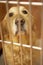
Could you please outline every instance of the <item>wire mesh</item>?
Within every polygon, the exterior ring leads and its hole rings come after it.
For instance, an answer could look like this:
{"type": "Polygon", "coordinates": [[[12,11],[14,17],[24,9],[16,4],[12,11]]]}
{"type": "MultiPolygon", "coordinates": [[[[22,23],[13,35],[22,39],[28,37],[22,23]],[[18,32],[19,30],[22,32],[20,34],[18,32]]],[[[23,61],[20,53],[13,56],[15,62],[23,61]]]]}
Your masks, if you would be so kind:
{"type": "MultiPolygon", "coordinates": [[[[7,22],[8,30],[9,30],[9,37],[10,37],[10,41],[11,41],[12,60],[13,60],[12,64],[15,65],[15,60],[14,60],[14,53],[13,53],[13,36],[11,35],[11,26],[9,22],[9,13],[8,13],[8,22],[7,22]]],[[[32,18],[31,15],[29,15],[30,16],[30,27],[29,28],[30,28],[29,34],[30,34],[30,45],[31,47],[30,47],[30,65],[34,65],[32,64],[32,56],[33,54],[32,54],[32,48],[35,48],[32,46],[32,18]]],[[[21,41],[21,26],[20,26],[20,20],[19,20],[19,43],[21,44],[20,47],[21,54],[20,53],[21,57],[20,58],[21,58],[21,65],[23,65],[23,56],[22,55],[23,54],[23,50],[22,50],[23,45],[21,41]]],[[[42,7],[41,7],[42,11],[41,11],[41,41],[43,39],[42,34],[43,34],[43,13],[42,12],[43,12],[43,4],[42,4],[42,7]]],[[[19,2],[20,0],[17,0],[18,3],[17,3],[17,8],[18,8],[18,18],[20,18],[20,3],[19,2]]],[[[28,5],[29,6],[29,12],[31,13],[33,11],[31,10],[31,4],[32,4],[31,0],[29,0],[29,4],[28,5]]],[[[40,49],[40,59],[41,61],[40,61],[40,65],[42,65],[42,56],[43,56],[42,54],[42,50],[40,49]]],[[[7,60],[6,60],[7,58],[6,58],[5,49],[3,50],[4,52],[3,54],[4,54],[4,56],[5,56],[4,59],[5,59],[5,65],[7,65],[7,60]]],[[[8,7],[8,0],[6,0],[6,10],[8,12],[9,9],[9,7],[8,7]]],[[[42,49],[42,44],[43,42],[42,41],[40,42],[40,45],[42,49]]],[[[6,41],[3,39],[3,36],[2,36],[2,41],[6,41]]],[[[4,42],[3,42],[3,47],[4,47],[4,42]]],[[[2,33],[2,32],[1,32],[2,33]]],[[[2,34],[1,34],[2,35],[2,34]]],[[[6,44],[7,45],[7,44],[6,44]]],[[[25,46],[25,45],[24,45],[25,46]]],[[[28,46],[27,46],[28,47],[28,46]]]]}
{"type": "Polygon", "coordinates": [[[41,41],[40,45],[42,49],[41,48],[40,55],[40,65],[43,65],[43,0],[41,0],[42,5],[41,8],[41,41]]]}
{"type": "MultiPolygon", "coordinates": [[[[29,20],[30,25],[29,29],[30,28],[29,36],[30,34],[30,47],[31,45],[30,50],[30,57],[31,61],[30,59],[30,65],[32,65],[32,16],[30,15],[29,14],[30,18],[30,22],[29,20]]],[[[28,4],[29,8],[29,12],[31,13],[32,12],[31,5],[31,0],[29,0],[29,6],[28,4]]]]}

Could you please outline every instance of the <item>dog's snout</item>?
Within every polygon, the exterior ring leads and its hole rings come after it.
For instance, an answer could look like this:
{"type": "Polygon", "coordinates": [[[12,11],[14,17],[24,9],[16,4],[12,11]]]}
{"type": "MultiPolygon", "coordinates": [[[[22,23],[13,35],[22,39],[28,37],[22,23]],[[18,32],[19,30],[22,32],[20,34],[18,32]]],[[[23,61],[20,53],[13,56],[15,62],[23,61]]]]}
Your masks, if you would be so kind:
{"type": "Polygon", "coordinates": [[[18,19],[20,18],[16,19],[15,24],[17,25],[21,24],[19,25],[23,26],[25,22],[26,21],[22,18],[18,19]]]}
{"type": "Polygon", "coordinates": [[[17,31],[21,30],[22,31],[26,30],[24,29],[25,27],[24,23],[25,25],[25,20],[22,18],[17,18],[15,21],[15,23],[17,27],[17,31]],[[20,26],[20,30],[19,28],[20,26]]]}
{"type": "Polygon", "coordinates": [[[24,25],[25,21],[23,18],[21,21],[21,25],[24,25]]]}

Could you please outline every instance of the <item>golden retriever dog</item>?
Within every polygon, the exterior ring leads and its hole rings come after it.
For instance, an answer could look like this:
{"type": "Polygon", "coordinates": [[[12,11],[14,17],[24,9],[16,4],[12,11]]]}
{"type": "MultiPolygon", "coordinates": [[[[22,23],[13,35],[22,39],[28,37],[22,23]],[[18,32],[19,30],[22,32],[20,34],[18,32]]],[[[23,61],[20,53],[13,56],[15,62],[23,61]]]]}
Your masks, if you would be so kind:
{"type": "MultiPolygon", "coordinates": [[[[30,65],[31,61],[30,49],[28,45],[30,45],[32,41],[32,44],[36,44],[35,43],[37,39],[37,35],[36,31],[37,27],[36,29],[36,23],[35,25],[36,22],[34,18],[31,14],[25,7],[21,6],[19,6],[19,12],[17,7],[11,7],[7,13],[3,21],[2,22],[2,27],[3,35],[4,45],[5,53],[6,55],[4,56],[8,59],[6,60],[8,65],[13,65],[11,64],[18,65],[22,65],[20,64],[26,65],[30,65]],[[30,39],[31,37],[32,39],[33,40],[30,39]],[[14,63],[13,64],[13,62],[14,62],[14,63]]],[[[35,65],[36,65],[36,64],[35,63],[35,65]]]]}

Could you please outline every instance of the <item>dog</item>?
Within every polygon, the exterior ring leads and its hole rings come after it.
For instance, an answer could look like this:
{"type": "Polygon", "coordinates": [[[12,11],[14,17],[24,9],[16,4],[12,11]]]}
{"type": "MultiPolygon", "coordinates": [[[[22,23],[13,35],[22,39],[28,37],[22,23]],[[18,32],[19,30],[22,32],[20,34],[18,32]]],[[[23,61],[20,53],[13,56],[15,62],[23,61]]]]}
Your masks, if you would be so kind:
{"type": "Polygon", "coordinates": [[[3,39],[4,39],[4,41],[7,41],[7,42],[4,42],[5,54],[6,54],[7,62],[8,62],[8,65],[12,65],[14,59],[14,64],[16,64],[16,65],[20,65],[21,63],[23,63],[23,65],[30,65],[30,60],[32,59],[30,58],[30,48],[27,47],[25,47],[25,45],[30,45],[30,41],[32,41],[32,44],[35,44],[35,42],[37,40],[37,33],[36,33],[36,30],[37,28],[35,23],[37,22],[35,21],[34,17],[31,14],[25,7],[22,6],[19,6],[19,10],[18,10],[18,7],[12,7],[9,10],[6,15],[1,24],[2,24],[3,39]],[[11,44],[7,44],[7,42],[9,42],[10,40],[11,44]],[[29,39],[32,38],[32,40],[29,39]],[[13,43],[15,43],[14,45],[13,43]],[[24,45],[23,47],[22,45],[24,45]],[[32,36],[31,36],[32,33],[32,36]],[[18,44],[16,45],[16,44],[18,44]],[[14,50],[12,51],[12,50],[14,50]],[[20,45],[21,44],[21,45],[20,45]],[[22,61],[21,61],[22,60],[22,61]]]}

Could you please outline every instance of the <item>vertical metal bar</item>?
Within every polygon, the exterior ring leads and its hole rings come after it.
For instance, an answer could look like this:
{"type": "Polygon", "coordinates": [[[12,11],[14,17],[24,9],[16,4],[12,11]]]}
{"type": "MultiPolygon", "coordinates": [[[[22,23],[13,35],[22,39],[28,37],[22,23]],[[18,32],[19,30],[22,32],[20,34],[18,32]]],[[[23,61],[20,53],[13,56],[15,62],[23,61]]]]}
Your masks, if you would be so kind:
{"type": "MultiPolygon", "coordinates": [[[[20,20],[19,22],[19,43],[21,44],[20,48],[21,54],[21,65],[23,65],[22,54],[22,48],[21,37],[21,29],[20,20]]],[[[20,7],[19,2],[21,0],[18,0],[18,5],[17,3],[18,9],[18,18],[20,18],[20,9],[19,5],[20,7]]]]}
{"type": "Polygon", "coordinates": [[[2,31],[2,27],[0,22],[0,27],[1,37],[2,43],[3,53],[4,61],[5,65],[7,65],[6,57],[4,45],[3,36],[2,31]]]}
{"type": "Polygon", "coordinates": [[[13,62],[12,65],[14,65],[14,59],[13,48],[13,41],[12,37],[13,37],[11,33],[11,30],[9,20],[9,15],[8,11],[9,9],[8,4],[8,0],[6,0],[6,10],[8,14],[8,20],[7,24],[9,32],[10,41],[12,42],[11,45],[12,57],[13,62]]]}
{"type": "Polygon", "coordinates": [[[29,8],[30,16],[29,14],[30,19],[29,20],[30,25],[29,29],[30,27],[29,33],[30,37],[29,41],[30,39],[30,47],[31,45],[30,52],[30,56],[31,62],[30,60],[30,65],[32,65],[32,19],[31,12],[32,14],[31,5],[31,0],[29,0],[29,8]]]}
{"type": "Polygon", "coordinates": [[[42,50],[41,48],[40,55],[40,65],[43,65],[43,0],[41,0],[42,5],[41,8],[41,43],[40,43],[42,50]]]}

